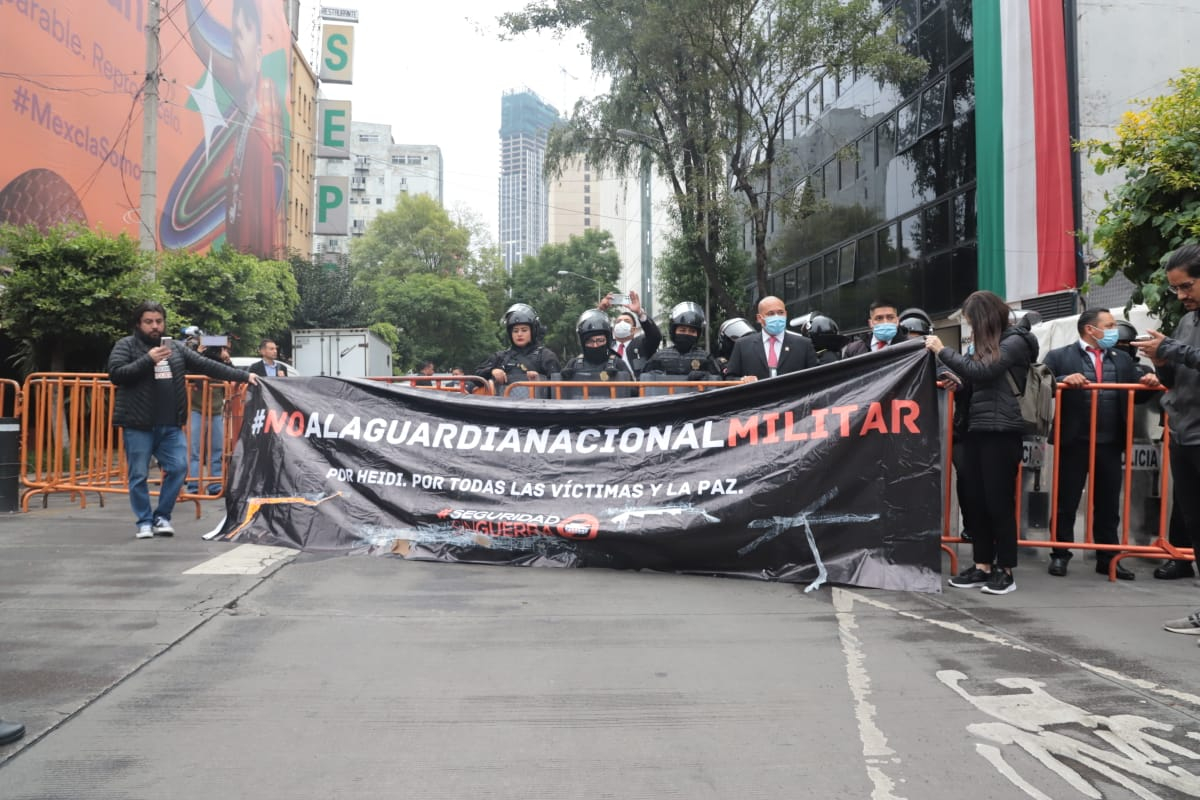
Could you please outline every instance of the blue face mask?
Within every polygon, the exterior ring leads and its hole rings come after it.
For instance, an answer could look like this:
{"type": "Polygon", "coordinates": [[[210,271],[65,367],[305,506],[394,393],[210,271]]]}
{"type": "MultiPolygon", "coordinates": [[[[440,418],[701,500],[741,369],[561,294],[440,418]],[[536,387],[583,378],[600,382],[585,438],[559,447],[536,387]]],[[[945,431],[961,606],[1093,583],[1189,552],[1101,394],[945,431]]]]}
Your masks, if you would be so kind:
{"type": "Polygon", "coordinates": [[[764,327],[768,334],[772,336],[777,336],[785,332],[787,321],[786,317],[780,316],[771,316],[765,318],[764,327]]]}
{"type": "Polygon", "coordinates": [[[966,356],[973,356],[975,349],[973,342],[967,344],[964,352],[966,356]]]}
{"type": "Polygon", "coordinates": [[[878,341],[885,342],[891,342],[897,334],[898,328],[895,323],[876,323],[872,330],[873,337],[878,341]]]}
{"type": "Polygon", "coordinates": [[[1103,330],[1103,337],[1097,341],[1097,345],[1102,349],[1106,350],[1111,348],[1118,342],[1119,336],[1119,331],[1115,328],[1103,330]]]}

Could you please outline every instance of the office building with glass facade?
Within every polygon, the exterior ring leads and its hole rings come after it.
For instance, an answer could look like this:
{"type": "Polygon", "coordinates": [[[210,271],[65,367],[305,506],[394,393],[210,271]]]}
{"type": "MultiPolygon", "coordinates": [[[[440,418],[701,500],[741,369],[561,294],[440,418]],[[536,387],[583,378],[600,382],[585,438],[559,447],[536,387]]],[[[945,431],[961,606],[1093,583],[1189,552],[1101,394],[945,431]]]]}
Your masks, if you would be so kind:
{"type": "MultiPolygon", "coordinates": [[[[819,309],[849,328],[862,327],[873,299],[922,308],[943,318],[976,289],[994,290],[1015,306],[1036,307],[1046,316],[1075,313],[1082,304],[1078,291],[1091,252],[1075,232],[1089,230],[1103,183],[1072,150],[1072,141],[1088,135],[1105,136],[1146,87],[1161,87],[1188,62],[1196,32],[1171,21],[1184,7],[1131,0],[1117,7],[1089,0],[1015,0],[1001,3],[966,0],[894,0],[882,4],[901,20],[901,41],[929,64],[925,74],[906,85],[886,84],[866,76],[826,74],[808,86],[785,135],[786,155],[773,178],[805,211],[789,220],[776,215],[769,219],[770,291],[783,298],[793,316],[819,309]],[[1087,45],[1119,42],[1123,58],[1102,60],[1087,45]]],[[[751,231],[746,229],[745,247],[752,249],[751,231]]]]}

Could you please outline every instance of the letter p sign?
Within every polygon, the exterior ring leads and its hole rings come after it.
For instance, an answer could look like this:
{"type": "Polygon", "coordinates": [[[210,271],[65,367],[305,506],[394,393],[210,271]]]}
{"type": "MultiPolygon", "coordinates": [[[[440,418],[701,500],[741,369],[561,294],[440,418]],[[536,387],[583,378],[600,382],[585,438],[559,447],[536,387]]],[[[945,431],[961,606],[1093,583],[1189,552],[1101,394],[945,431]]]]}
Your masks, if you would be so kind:
{"type": "Polygon", "coordinates": [[[349,178],[345,177],[330,177],[318,177],[316,191],[316,222],[314,232],[319,235],[348,235],[348,204],[347,202],[349,178]]]}

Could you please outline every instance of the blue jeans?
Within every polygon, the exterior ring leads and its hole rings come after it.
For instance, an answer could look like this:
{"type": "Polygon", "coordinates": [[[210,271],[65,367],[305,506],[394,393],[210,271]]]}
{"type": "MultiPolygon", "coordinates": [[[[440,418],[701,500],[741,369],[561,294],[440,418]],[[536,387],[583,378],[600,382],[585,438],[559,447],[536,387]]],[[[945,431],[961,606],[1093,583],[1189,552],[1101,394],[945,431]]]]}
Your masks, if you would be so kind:
{"type": "Polygon", "coordinates": [[[169,520],[186,476],[187,446],[180,426],[157,426],[148,430],[127,427],[123,429],[130,503],[137,520],[138,526],[151,525],[156,517],[169,520]],[[152,510],[148,482],[149,465],[152,456],[157,459],[163,473],[157,508],[152,510]]]}
{"type": "MultiPolygon", "coordinates": [[[[219,479],[222,475],[224,427],[224,419],[222,414],[215,414],[211,419],[209,457],[207,461],[209,468],[207,475],[219,479]]],[[[201,476],[201,455],[202,413],[197,409],[191,410],[188,474],[188,478],[197,485],[201,476]]]]}

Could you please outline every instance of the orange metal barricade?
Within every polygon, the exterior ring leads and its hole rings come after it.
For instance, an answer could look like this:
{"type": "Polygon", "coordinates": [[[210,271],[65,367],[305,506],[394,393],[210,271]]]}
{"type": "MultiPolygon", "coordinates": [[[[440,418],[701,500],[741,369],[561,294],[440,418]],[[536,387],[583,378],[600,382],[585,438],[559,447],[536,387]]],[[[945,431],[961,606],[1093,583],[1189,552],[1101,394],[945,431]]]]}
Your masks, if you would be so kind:
{"type": "Polygon", "coordinates": [[[547,381],[524,381],[514,382],[506,385],[502,396],[507,397],[517,388],[543,391],[550,394],[549,399],[592,399],[606,397],[610,399],[626,399],[631,396],[646,397],[649,390],[664,389],[670,395],[704,391],[710,389],[739,385],[741,381],[652,381],[648,382],[636,381],[547,381]],[[563,389],[579,390],[580,398],[564,398],[563,389]]]}
{"type": "MultiPolygon", "coordinates": [[[[1170,479],[1167,453],[1170,435],[1165,423],[1159,452],[1161,505],[1155,539],[1146,545],[1130,544],[1130,516],[1132,489],[1134,418],[1134,393],[1162,391],[1136,384],[1097,383],[1078,388],[1059,383],[1057,387],[1055,401],[1057,409],[1064,391],[1089,391],[1095,393],[1104,390],[1124,391],[1128,393],[1126,416],[1125,460],[1121,508],[1122,525],[1120,543],[1115,545],[1099,544],[1093,541],[1093,508],[1089,499],[1094,491],[1095,439],[1098,403],[1091,403],[1089,438],[1089,465],[1087,493],[1081,502],[1086,502],[1084,535],[1082,541],[1063,543],[1055,540],[1058,524],[1056,499],[1059,485],[1060,454],[1060,428],[1056,424],[1051,444],[1055,450],[1051,472],[1050,535],[1048,539],[1018,538],[1018,546],[1081,550],[1106,551],[1113,553],[1109,570],[1109,580],[1115,580],[1117,565],[1121,559],[1131,557],[1162,559],[1195,560],[1192,548],[1175,548],[1167,539],[1167,502],[1170,479]]],[[[957,556],[948,545],[965,542],[961,538],[950,535],[952,502],[951,455],[953,444],[953,392],[947,392],[948,413],[946,426],[947,452],[944,478],[943,549],[951,555],[951,570],[957,573],[957,556]]],[[[1019,532],[1022,512],[1023,469],[1019,467],[1016,485],[1016,514],[1019,532]]]]}
{"type": "MultiPolygon", "coordinates": [[[[112,418],[115,387],[104,373],[39,373],[28,376],[20,393],[22,485],[21,509],[27,511],[32,497],[41,495],[44,505],[50,494],[70,493],[86,508],[88,492],[96,492],[102,506],[105,494],[128,494],[127,477],[120,429],[112,426],[112,418]]],[[[225,485],[223,479],[211,475],[210,415],[204,412],[201,417],[201,491],[209,484],[225,485]]],[[[187,376],[189,407],[189,423],[183,428],[190,443],[190,402],[194,390],[200,391],[203,408],[210,408],[213,385],[222,385],[203,376],[187,376]]],[[[228,423],[224,431],[225,453],[230,454],[236,428],[228,423]]],[[[227,396],[240,397],[239,384],[225,384],[227,396]]],[[[221,496],[185,493],[180,495],[181,501],[221,496]]],[[[151,485],[160,482],[152,477],[151,485]]]]}
{"type": "Polygon", "coordinates": [[[0,379],[0,417],[20,418],[23,402],[23,393],[20,385],[17,381],[9,379],[0,379]]]}
{"type": "Polygon", "coordinates": [[[412,388],[489,396],[493,394],[490,382],[476,375],[460,375],[436,374],[434,375],[414,375],[379,377],[371,377],[367,380],[385,383],[407,385],[412,388]]]}

